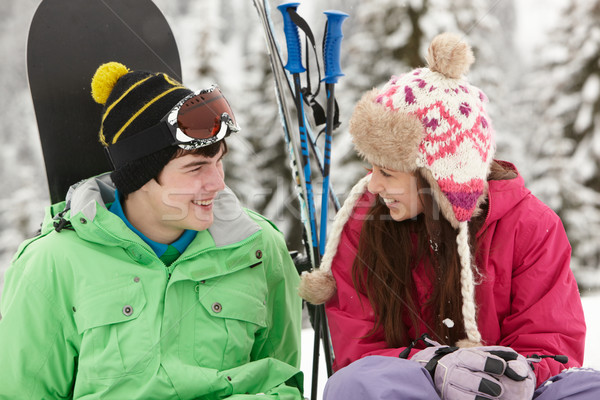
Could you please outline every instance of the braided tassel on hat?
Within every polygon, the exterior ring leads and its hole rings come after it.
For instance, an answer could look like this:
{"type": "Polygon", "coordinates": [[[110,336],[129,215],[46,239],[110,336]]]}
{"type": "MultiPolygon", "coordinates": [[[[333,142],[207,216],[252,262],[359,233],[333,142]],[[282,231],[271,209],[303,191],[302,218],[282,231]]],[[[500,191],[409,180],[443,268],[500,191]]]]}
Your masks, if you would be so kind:
{"type": "Polygon", "coordinates": [[[329,234],[330,238],[327,243],[320,267],[309,273],[303,272],[298,292],[300,296],[312,304],[318,305],[324,303],[332,297],[336,289],[336,285],[331,272],[331,264],[336,253],[344,226],[350,217],[352,213],[354,206],[365,191],[372,175],[367,175],[358,182],[352,189],[348,197],[341,208],[336,215],[329,234]]]}

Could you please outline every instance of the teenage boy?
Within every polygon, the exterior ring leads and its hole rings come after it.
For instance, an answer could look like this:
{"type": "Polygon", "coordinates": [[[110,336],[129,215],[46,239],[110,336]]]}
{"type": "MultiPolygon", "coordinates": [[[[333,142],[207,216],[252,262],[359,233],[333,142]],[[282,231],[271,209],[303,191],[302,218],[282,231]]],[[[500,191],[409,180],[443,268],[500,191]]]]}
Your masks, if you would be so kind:
{"type": "Polygon", "coordinates": [[[248,399],[260,394],[260,399],[302,399],[302,375],[299,370],[301,301],[295,292],[299,279],[281,233],[265,218],[240,206],[234,194],[225,186],[222,160],[228,150],[224,138],[238,130],[233,112],[217,86],[194,93],[165,74],[129,70],[121,64],[113,62],[100,66],[91,82],[93,99],[104,105],[99,136],[115,167],[114,171],[79,183],[69,190],[66,201],[49,207],[40,235],[22,244],[6,273],[1,303],[0,338],[0,398],[17,399],[68,398],[102,399],[248,399]]]}

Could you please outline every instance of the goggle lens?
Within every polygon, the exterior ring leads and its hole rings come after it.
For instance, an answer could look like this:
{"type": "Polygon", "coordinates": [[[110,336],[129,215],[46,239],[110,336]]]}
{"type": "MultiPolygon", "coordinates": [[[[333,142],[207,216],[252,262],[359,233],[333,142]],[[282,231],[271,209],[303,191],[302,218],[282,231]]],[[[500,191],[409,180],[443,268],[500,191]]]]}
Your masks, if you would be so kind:
{"type": "Polygon", "coordinates": [[[211,90],[197,94],[185,101],[177,113],[177,123],[179,128],[189,137],[195,139],[208,139],[218,134],[221,129],[222,123],[226,123],[232,131],[238,130],[233,113],[228,103],[219,88],[215,88],[211,90]],[[227,115],[226,121],[224,121],[223,114],[227,115]]]}

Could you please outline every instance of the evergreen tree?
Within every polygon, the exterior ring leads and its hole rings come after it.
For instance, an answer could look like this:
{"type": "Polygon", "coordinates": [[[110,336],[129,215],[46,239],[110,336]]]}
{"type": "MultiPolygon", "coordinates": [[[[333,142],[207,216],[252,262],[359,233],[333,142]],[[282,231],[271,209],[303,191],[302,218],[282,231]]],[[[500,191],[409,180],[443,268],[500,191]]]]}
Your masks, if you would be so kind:
{"type": "Polygon", "coordinates": [[[565,9],[551,37],[552,43],[544,53],[536,70],[541,72],[537,76],[534,96],[539,106],[538,112],[541,116],[535,138],[530,141],[529,147],[538,158],[532,172],[535,179],[531,189],[556,211],[562,219],[573,248],[572,266],[582,286],[600,286],[597,271],[600,266],[600,170],[600,39],[600,0],[588,1],[572,0],[565,9]]]}
{"type": "Polygon", "coordinates": [[[2,113],[0,120],[0,180],[2,184],[2,190],[0,194],[0,219],[2,223],[0,230],[0,289],[3,281],[3,273],[18,245],[24,240],[34,235],[42,220],[44,207],[49,203],[48,189],[41,150],[33,108],[26,80],[26,52],[27,30],[32,17],[31,11],[38,5],[36,1],[27,0],[20,2],[11,2],[4,5],[0,23],[0,52],[3,56],[0,65],[0,109],[2,113]]]}

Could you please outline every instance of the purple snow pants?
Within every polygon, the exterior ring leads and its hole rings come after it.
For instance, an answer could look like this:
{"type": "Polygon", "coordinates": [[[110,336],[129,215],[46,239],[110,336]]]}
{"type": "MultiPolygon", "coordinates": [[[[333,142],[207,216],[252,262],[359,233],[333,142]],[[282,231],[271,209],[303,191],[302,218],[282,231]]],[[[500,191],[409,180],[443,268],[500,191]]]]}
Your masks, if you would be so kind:
{"type": "MultiPolygon", "coordinates": [[[[338,371],[328,380],[324,390],[323,400],[440,400],[429,373],[416,362],[392,357],[376,356],[370,356],[359,360],[338,371]]],[[[582,368],[574,368],[565,371],[545,382],[534,393],[533,399],[538,400],[600,400],[600,371],[582,368]]],[[[505,399],[509,400],[527,400],[525,399],[505,399]]]]}

